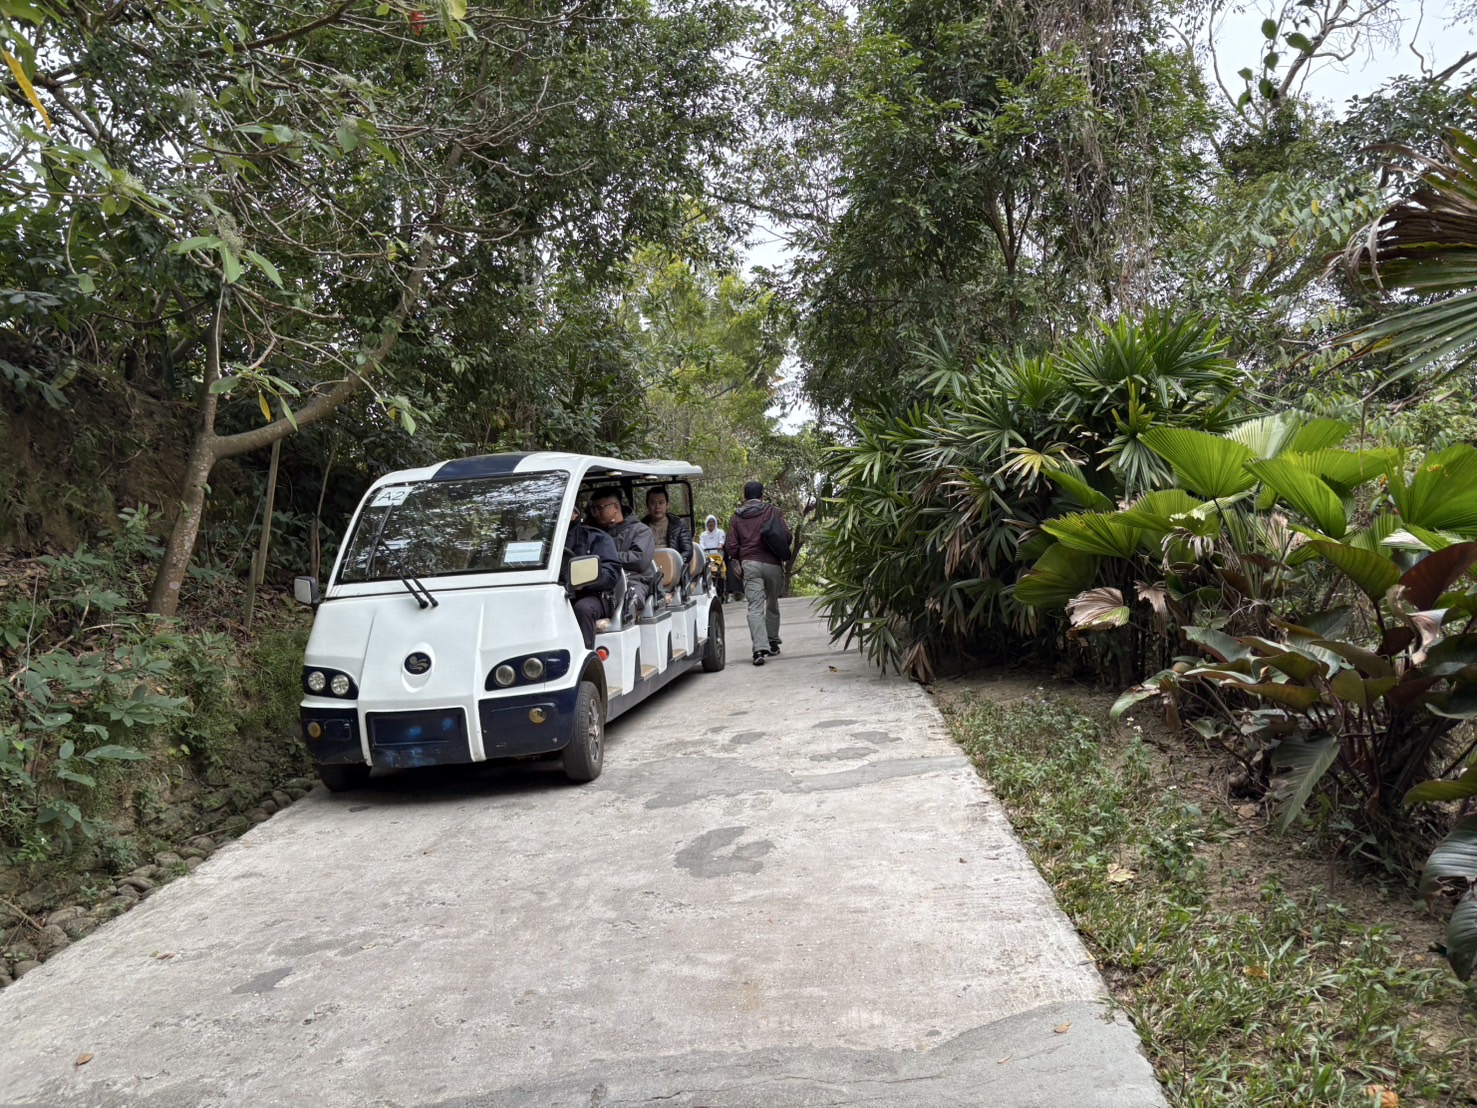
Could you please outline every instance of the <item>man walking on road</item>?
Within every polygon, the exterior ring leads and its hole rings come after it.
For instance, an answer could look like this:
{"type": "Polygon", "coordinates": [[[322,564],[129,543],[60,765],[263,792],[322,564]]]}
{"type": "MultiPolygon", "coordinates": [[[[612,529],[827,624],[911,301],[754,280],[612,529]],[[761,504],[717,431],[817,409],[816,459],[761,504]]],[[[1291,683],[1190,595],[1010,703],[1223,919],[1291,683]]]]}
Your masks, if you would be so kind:
{"type": "Polygon", "coordinates": [[[753,651],[753,665],[763,665],[767,656],[780,654],[780,613],[778,603],[784,580],[783,564],[790,558],[791,532],[778,509],[764,500],[764,487],[759,481],[749,481],[744,488],[745,501],[731,519],[724,546],[725,556],[730,565],[740,565],[753,651]]]}

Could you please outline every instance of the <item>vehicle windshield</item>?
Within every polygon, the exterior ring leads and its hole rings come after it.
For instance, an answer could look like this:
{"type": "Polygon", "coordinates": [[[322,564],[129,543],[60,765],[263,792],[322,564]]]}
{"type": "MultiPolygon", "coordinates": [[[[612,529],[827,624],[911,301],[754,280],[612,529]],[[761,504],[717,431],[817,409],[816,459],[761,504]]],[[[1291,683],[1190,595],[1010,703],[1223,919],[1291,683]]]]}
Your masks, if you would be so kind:
{"type": "Polygon", "coordinates": [[[520,572],[547,568],[569,475],[562,473],[539,473],[445,481],[424,481],[383,487],[361,513],[346,550],[338,578],[340,584],[476,573],[520,572]]]}

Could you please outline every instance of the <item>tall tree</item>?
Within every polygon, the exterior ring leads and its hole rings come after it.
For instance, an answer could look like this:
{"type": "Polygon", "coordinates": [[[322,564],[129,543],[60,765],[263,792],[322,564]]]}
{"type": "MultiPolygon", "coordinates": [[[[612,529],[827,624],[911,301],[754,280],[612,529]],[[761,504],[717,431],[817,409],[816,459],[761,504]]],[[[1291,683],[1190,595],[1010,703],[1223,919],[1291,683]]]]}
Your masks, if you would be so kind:
{"type": "MultiPolygon", "coordinates": [[[[593,271],[622,258],[636,237],[660,237],[674,217],[673,195],[700,189],[704,168],[727,138],[733,72],[724,61],[741,12],[722,0],[664,13],[638,0],[536,0],[493,10],[448,0],[433,8],[343,0],[327,8],[311,2],[218,4],[185,0],[160,13],[109,2],[41,9],[12,77],[5,118],[11,152],[4,180],[23,200],[12,229],[43,258],[81,314],[142,331],[136,360],[166,388],[194,390],[197,417],[176,522],[150,601],[154,611],[172,614],[200,524],[210,472],[219,460],[259,449],[331,413],[358,391],[390,382],[399,337],[438,306],[500,291],[478,278],[493,269],[533,271],[515,259],[541,256],[544,270],[572,262],[593,271]],[[218,421],[227,406],[259,408],[265,422],[223,434],[218,421]]],[[[409,419],[406,401],[383,394],[386,408],[409,419]]]]}

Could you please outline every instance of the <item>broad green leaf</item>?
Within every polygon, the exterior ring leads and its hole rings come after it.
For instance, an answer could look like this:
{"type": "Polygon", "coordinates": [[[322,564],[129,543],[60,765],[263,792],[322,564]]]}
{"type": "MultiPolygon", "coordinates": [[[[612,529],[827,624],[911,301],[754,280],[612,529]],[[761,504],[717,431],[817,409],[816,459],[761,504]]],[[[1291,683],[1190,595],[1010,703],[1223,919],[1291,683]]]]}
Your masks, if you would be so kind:
{"type": "Polygon", "coordinates": [[[254,250],[243,249],[242,253],[245,258],[250,261],[267,276],[272,283],[279,288],[283,288],[283,282],[279,271],[272,262],[254,250]]]}
{"type": "Polygon", "coordinates": [[[1429,693],[1426,707],[1432,714],[1451,719],[1468,720],[1477,719],[1477,686],[1465,684],[1448,694],[1429,693]]]}
{"type": "Polygon", "coordinates": [[[1243,690],[1300,712],[1305,711],[1321,700],[1321,695],[1317,689],[1299,685],[1271,682],[1264,682],[1245,686],[1243,690]]]}
{"type": "Polygon", "coordinates": [[[1280,456],[1299,468],[1315,474],[1326,481],[1347,491],[1385,475],[1389,467],[1398,461],[1401,452],[1395,449],[1356,451],[1325,448],[1307,452],[1289,451],[1280,456]]]}
{"type": "Polygon", "coordinates": [[[1115,702],[1110,711],[1110,719],[1117,721],[1130,708],[1143,701],[1162,694],[1161,681],[1172,679],[1176,676],[1172,670],[1166,670],[1147,681],[1124,692],[1115,702]]]}
{"type": "Polygon", "coordinates": [[[217,246],[217,250],[222,260],[224,277],[227,284],[234,284],[242,274],[242,266],[234,251],[222,240],[217,246]]]}
{"type": "Polygon", "coordinates": [[[1013,588],[1017,602],[1030,607],[1061,608],[1073,597],[1091,585],[1097,569],[1098,559],[1093,555],[1057,543],[1048,549],[1027,572],[1021,575],[1013,588]]]}
{"type": "Polygon", "coordinates": [[[1429,901],[1439,892],[1439,883],[1442,878],[1477,879],[1477,815],[1469,815],[1460,820],[1444,840],[1434,848],[1422,869],[1419,890],[1421,896],[1429,901]]]}
{"type": "Polygon", "coordinates": [[[1459,900],[1448,923],[1445,938],[1446,957],[1458,979],[1465,982],[1470,979],[1477,957],[1477,900],[1470,892],[1459,900]]]}
{"type": "Polygon", "coordinates": [[[1224,662],[1230,663],[1239,659],[1249,659],[1253,657],[1252,651],[1232,637],[1216,629],[1199,626],[1187,626],[1181,630],[1185,638],[1190,642],[1203,648],[1224,662]]]}
{"type": "MultiPolygon", "coordinates": [[[[1197,520],[1184,518],[1205,506],[1205,502],[1197,499],[1180,488],[1154,491],[1143,494],[1127,509],[1116,513],[1116,519],[1125,524],[1156,534],[1162,535],[1177,527],[1188,526],[1189,530],[1199,533],[1196,526],[1197,520]]],[[[1218,527],[1218,523],[1210,523],[1211,534],[1218,527]]],[[[1207,522],[1201,518],[1198,522],[1207,522]]]]}
{"type": "Polygon", "coordinates": [[[108,744],[96,748],[87,752],[84,757],[88,762],[109,761],[140,761],[148,759],[148,754],[136,748],[115,744],[108,744]]]}
{"type": "Polygon", "coordinates": [[[1089,512],[1072,514],[1045,521],[1041,525],[1042,530],[1056,538],[1062,544],[1087,553],[1130,560],[1140,551],[1140,532],[1118,520],[1113,513],[1097,513],[1089,512]]]}
{"type": "Polygon", "coordinates": [[[1343,537],[1347,529],[1347,516],[1341,501],[1320,477],[1283,458],[1247,462],[1245,468],[1275,491],[1280,499],[1294,507],[1317,526],[1323,534],[1339,539],[1343,537]]]}
{"type": "Polygon", "coordinates": [[[1387,558],[1369,551],[1327,540],[1313,540],[1310,544],[1323,558],[1332,563],[1377,603],[1393,585],[1398,583],[1401,575],[1399,569],[1387,558]]]}
{"type": "Polygon", "coordinates": [[[1448,529],[1463,533],[1477,533],[1477,450],[1463,443],[1424,458],[1414,469],[1407,482],[1399,473],[1391,473],[1388,490],[1398,509],[1402,523],[1407,527],[1412,525],[1436,531],[1448,529]]]}
{"type": "Polygon", "coordinates": [[[1339,749],[1338,741],[1334,736],[1326,735],[1316,739],[1287,738],[1278,743],[1272,757],[1274,767],[1285,772],[1276,780],[1279,829],[1285,831],[1304,807],[1317,784],[1337,760],[1339,749]]]}
{"type": "Polygon", "coordinates": [[[1449,676],[1477,663],[1477,633],[1467,633],[1448,636],[1428,649],[1422,670],[1427,676],[1436,677],[1449,676]]]}
{"type": "Polygon", "coordinates": [[[1212,499],[1229,497],[1249,489],[1257,482],[1245,468],[1245,463],[1253,458],[1251,451],[1242,444],[1204,432],[1185,428],[1161,428],[1149,429],[1140,436],[1144,444],[1170,464],[1181,484],[1200,496],[1212,499]]]}
{"type": "Polygon", "coordinates": [[[1372,651],[1344,642],[1319,639],[1311,643],[1337,655],[1354,666],[1364,675],[1376,678],[1393,678],[1396,672],[1389,660],[1372,651]]]}
{"type": "Polygon", "coordinates": [[[1458,780],[1433,780],[1415,786],[1408,791],[1403,799],[1404,804],[1443,802],[1462,800],[1472,796],[1477,796],[1477,766],[1467,768],[1458,780]]]}
{"type": "Polygon", "coordinates": [[[221,245],[221,240],[215,236],[194,236],[169,245],[165,251],[172,253],[187,253],[196,249],[213,250],[221,245]]]}
{"type": "Polygon", "coordinates": [[[1087,510],[1110,511],[1115,506],[1109,497],[1090,486],[1087,482],[1077,475],[1069,472],[1047,468],[1042,470],[1042,475],[1058,487],[1073,500],[1087,510]]]}
{"type": "Polygon", "coordinates": [[[1392,676],[1366,680],[1360,677],[1355,670],[1345,669],[1339,671],[1330,681],[1330,689],[1339,699],[1356,705],[1362,709],[1368,707],[1371,703],[1387,693],[1396,686],[1396,678],[1392,676]]]}
{"type": "Polygon", "coordinates": [[[1286,651],[1264,657],[1264,662],[1297,681],[1306,682],[1316,677],[1326,676],[1326,668],[1318,661],[1297,651],[1286,651]]]}

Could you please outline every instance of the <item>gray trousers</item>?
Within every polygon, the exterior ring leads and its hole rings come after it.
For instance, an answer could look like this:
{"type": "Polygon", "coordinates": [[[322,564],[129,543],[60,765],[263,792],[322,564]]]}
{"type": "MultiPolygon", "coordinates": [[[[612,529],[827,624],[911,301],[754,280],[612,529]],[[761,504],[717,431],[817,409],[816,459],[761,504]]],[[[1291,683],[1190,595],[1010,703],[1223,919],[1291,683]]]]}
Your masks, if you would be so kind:
{"type": "Polygon", "coordinates": [[[747,604],[747,619],[754,651],[768,650],[770,641],[779,641],[780,612],[778,603],[784,579],[783,567],[754,559],[742,562],[744,593],[747,604]]]}

